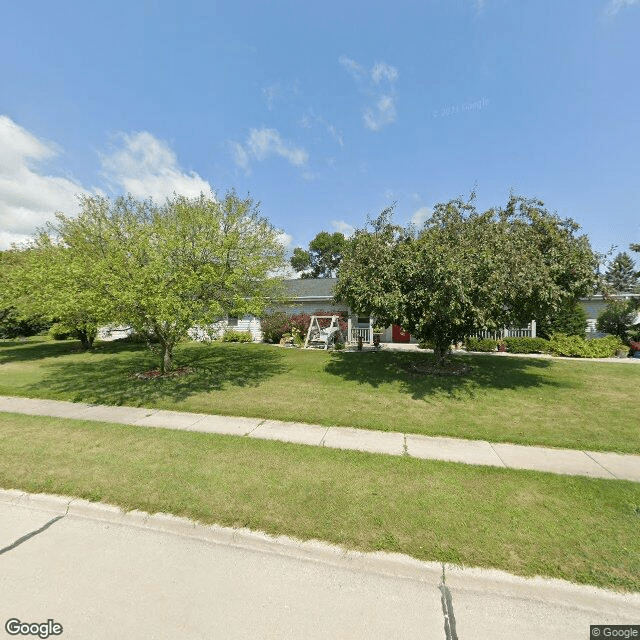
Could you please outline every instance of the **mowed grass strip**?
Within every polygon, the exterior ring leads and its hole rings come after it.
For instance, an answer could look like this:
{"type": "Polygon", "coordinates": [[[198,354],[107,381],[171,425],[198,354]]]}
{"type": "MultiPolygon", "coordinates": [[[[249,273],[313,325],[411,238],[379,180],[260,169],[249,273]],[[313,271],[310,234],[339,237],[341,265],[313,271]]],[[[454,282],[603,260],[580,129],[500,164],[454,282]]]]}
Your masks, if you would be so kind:
{"type": "Polygon", "coordinates": [[[278,348],[271,345],[183,343],[176,351],[176,365],[193,367],[193,373],[179,378],[140,380],[134,374],[157,366],[154,356],[142,345],[102,343],[91,353],[78,353],[78,343],[31,340],[23,343],[0,341],[0,394],[235,415],[382,430],[588,450],[640,453],[640,431],[637,410],[637,390],[640,386],[640,365],[511,357],[492,355],[454,356],[472,365],[472,374],[462,377],[437,377],[411,374],[409,365],[430,360],[432,354],[391,352],[343,353],[278,348]]]}
{"type": "Polygon", "coordinates": [[[166,512],[210,523],[261,530],[273,535],[284,534],[301,539],[319,539],[356,549],[400,552],[422,559],[469,566],[492,567],[527,576],[541,575],[621,590],[640,591],[640,484],[454,464],[215,435],[0,413],[0,487],[74,496],[154,513],[166,512]]]}

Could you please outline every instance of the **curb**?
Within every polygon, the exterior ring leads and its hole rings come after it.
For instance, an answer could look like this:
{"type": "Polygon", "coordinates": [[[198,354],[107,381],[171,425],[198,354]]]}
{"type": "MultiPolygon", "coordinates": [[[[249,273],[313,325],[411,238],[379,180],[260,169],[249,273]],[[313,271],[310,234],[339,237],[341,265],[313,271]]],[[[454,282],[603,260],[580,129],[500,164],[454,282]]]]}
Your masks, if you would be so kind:
{"type": "Polygon", "coordinates": [[[545,602],[565,603],[567,598],[578,599],[580,608],[601,613],[603,604],[636,609],[640,617],[640,593],[619,592],[588,585],[582,585],[555,578],[523,577],[495,569],[486,569],[420,560],[404,554],[378,551],[366,552],[352,550],[317,540],[302,541],[285,535],[275,536],[245,528],[236,529],[217,525],[205,525],[199,522],[165,513],[151,514],[136,510],[126,512],[116,506],[72,497],[46,494],[35,494],[13,489],[0,489],[0,504],[48,512],[82,519],[147,530],[188,538],[210,544],[228,546],[264,554],[283,556],[314,563],[320,563],[352,570],[437,585],[445,575],[449,586],[477,592],[505,594],[517,599],[530,598],[545,602]]]}

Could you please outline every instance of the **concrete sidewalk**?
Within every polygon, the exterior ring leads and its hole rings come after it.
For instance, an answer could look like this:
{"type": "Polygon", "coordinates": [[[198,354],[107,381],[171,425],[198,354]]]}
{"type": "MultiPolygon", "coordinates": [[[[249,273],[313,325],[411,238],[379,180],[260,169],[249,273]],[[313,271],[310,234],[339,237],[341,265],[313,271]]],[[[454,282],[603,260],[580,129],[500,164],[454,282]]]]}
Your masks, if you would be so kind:
{"type": "Polygon", "coordinates": [[[223,434],[393,455],[406,455],[417,458],[450,461],[469,464],[482,465],[640,482],[640,456],[605,452],[581,451],[441,437],[433,437],[395,432],[372,431],[345,427],[313,425],[242,417],[232,417],[132,407],[95,405],[62,401],[0,396],[0,411],[65,418],[100,421],[147,427],[165,428],[223,434]]]}
{"type": "Polygon", "coordinates": [[[0,490],[1,625],[11,620],[42,623],[48,619],[63,627],[61,638],[100,640],[126,638],[185,639],[303,638],[313,640],[341,638],[349,640],[415,638],[451,639],[536,640],[542,638],[587,639],[591,624],[630,625],[640,622],[640,594],[615,592],[554,579],[516,577],[505,572],[423,562],[401,554],[357,552],[315,541],[303,542],[282,536],[275,538],[259,532],[205,525],[165,514],[125,513],[113,506],[71,498],[0,490]]]}

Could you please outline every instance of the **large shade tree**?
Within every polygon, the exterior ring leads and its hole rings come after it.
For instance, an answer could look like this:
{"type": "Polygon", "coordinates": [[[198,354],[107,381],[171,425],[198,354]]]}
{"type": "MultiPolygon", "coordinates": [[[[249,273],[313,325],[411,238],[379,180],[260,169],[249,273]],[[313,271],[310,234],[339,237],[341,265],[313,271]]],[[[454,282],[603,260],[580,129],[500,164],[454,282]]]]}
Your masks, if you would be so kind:
{"type": "Polygon", "coordinates": [[[330,233],[323,231],[318,233],[310,243],[308,251],[296,246],[289,263],[296,271],[301,273],[301,278],[312,278],[335,277],[341,263],[346,242],[344,235],[340,232],[330,233]]]}
{"type": "Polygon", "coordinates": [[[268,301],[278,297],[280,280],[271,274],[284,266],[284,249],[278,238],[279,232],[260,214],[257,206],[250,198],[242,199],[230,191],[221,202],[201,194],[197,199],[175,195],[160,207],[149,200],[139,201],[130,196],[110,200],[99,196],[81,197],[81,213],[74,219],[58,213],[57,222],[50,230],[75,265],[83,265],[83,278],[98,298],[104,311],[112,322],[128,325],[140,333],[155,336],[160,346],[160,368],[163,373],[171,370],[175,345],[196,325],[205,326],[225,315],[261,314],[268,301]]]}
{"type": "Polygon", "coordinates": [[[437,205],[422,229],[402,228],[392,223],[392,211],[387,209],[365,229],[357,231],[346,248],[335,293],[336,298],[361,313],[371,313],[382,324],[398,324],[419,339],[433,343],[437,365],[443,366],[450,345],[460,341],[480,328],[495,329],[512,324],[522,325],[542,314],[548,314],[569,301],[593,291],[596,279],[597,257],[593,252],[586,236],[577,236],[578,225],[548,212],[542,202],[513,195],[504,209],[497,208],[481,213],[475,209],[473,193],[468,202],[458,199],[437,205]]]}

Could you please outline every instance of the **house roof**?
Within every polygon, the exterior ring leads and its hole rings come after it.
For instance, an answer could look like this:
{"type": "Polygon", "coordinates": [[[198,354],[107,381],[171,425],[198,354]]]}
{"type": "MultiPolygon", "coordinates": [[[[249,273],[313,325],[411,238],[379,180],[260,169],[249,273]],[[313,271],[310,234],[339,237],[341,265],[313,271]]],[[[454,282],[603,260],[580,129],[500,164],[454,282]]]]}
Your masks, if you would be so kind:
{"type": "Polygon", "coordinates": [[[338,278],[310,278],[308,279],[288,279],[283,282],[286,293],[290,298],[297,299],[324,300],[331,300],[333,297],[333,291],[338,278]]]}

